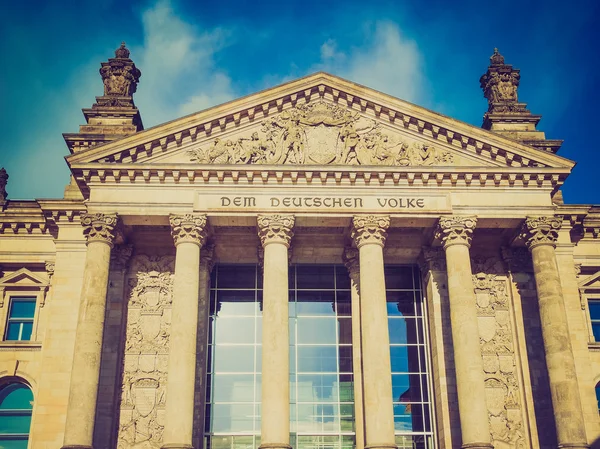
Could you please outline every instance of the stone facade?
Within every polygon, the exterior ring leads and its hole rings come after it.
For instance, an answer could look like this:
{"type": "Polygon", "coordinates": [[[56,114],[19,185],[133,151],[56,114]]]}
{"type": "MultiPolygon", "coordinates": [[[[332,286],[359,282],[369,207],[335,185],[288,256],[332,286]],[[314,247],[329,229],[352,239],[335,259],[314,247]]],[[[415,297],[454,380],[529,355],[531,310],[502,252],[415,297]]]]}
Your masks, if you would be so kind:
{"type": "Polygon", "coordinates": [[[536,128],[539,120],[518,100],[519,73],[496,50],[480,83],[489,104],[482,130],[322,72],[145,131],[132,98],[141,75],[124,44],[100,70],[105,89],[92,108],[83,110],[86,121],[79,133],[65,134],[71,178],[63,199],[11,201],[7,173],[0,169],[0,330],[6,338],[13,297],[35,298],[31,338],[0,341],[0,386],[19,381],[30,387],[34,396],[29,448],[203,448],[209,329],[210,277],[214,264],[260,264],[262,283],[262,448],[285,449],[293,445],[290,429],[288,310],[289,264],[346,264],[351,281],[354,376],[355,448],[396,448],[395,427],[387,319],[385,274],[387,265],[419,265],[425,306],[427,360],[431,393],[434,448],[583,448],[598,443],[600,424],[594,388],[600,380],[600,347],[592,332],[588,300],[600,299],[600,206],[563,204],[559,190],[575,164],[555,154],[562,142],[548,139],[536,128]]]}

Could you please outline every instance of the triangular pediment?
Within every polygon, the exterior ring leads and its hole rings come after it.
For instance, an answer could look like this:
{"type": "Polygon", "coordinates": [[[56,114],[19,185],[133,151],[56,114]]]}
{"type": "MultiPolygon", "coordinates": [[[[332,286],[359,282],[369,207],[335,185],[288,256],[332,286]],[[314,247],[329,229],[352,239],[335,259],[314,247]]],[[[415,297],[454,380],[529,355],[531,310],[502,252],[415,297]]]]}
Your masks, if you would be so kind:
{"type": "Polygon", "coordinates": [[[200,165],[235,166],[253,165],[272,166],[367,166],[424,168],[439,167],[478,167],[500,170],[508,168],[521,169],[557,169],[561,173],[567,173],[575,165],[572,161],[447,117],[379,92],[324,73],[318,73],[301,79],[160,125],[119,140],[69,156],[67,160],[74,171],[90,166],[112,168],[116,164],[154,167],[179,165],[185,168],[200,165]]]}
{"type": "Polygon", "coordinates": [[[600,290],[600,271],[594,274],[584,277],[578,281],[578,285],[580,290],[600,290]]]}
{"type": "Polygon", "coordinates": [[[26,268],[22,268],[4,277],[0,281],[0,287],[39,287],[46,286],[49,282],[26,268]]]}

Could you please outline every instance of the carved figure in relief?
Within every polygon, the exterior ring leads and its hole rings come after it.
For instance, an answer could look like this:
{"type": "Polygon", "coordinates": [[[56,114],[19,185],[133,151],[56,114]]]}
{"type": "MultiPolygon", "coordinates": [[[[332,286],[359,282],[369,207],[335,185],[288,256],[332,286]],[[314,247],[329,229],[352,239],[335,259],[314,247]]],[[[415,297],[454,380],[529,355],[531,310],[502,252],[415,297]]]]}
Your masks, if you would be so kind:
{"type": "Polygon", "coordinates": [[[424,143],[409,143],[399,138],[393,138],[383,132],[376,121],[362,116],[358,113],[321,100],[316,102],[292,108],[263,121],[260,133],[254,130],[249,137],[242,136],[235,141],[216,138],[208,149],[194,148],[187,151],[191,161],[203,164],[308,164],[385,165],[394,166],[447,165],[453,162],[452,153],[424,143]]]}

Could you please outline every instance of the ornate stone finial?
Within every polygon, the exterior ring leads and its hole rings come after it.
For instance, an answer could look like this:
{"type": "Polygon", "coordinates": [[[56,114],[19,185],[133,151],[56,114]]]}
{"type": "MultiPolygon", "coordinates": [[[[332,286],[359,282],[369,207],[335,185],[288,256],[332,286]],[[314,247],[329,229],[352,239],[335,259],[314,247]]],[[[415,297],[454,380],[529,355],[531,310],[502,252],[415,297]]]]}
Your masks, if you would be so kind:
{"type": "Polygon", "coordinates": [[[441,240],[445,249],[453,245],[465,245],[470,247],[473,233],[478,219],[474,216],[451,216],[449,217],[441,217],[439,221],[435,236],[437,239],[441,240]]]}
{"type": "Polygon", "coordinates": [[[45,264],[45,269],[48,276],[49,281],[51,280],[55,272],[55,262],[53,261],[46,261],[45,264]]]}
{"type": "Polygon", "coordinates": [[[0,168],[0,204],[4,204],[6,202],[7,198],[7,194],[6,187],[9,176],[4,168],[0,168]]]}
{"type": "Polygon", "coordinates": [[[110,260],[111,264],[111,268],[121,271],[126,269],[129,260],[133,252],[133,245],[129,244],[123,244],[119,245],[116,245],[111,252],[110,260]]]}
{"type": "Polygon", "coordinates": [[[115,52],[115,58],[110,58],[108,62],[101,63],[100,73],[104,84],[104,96],[123,97],[131,97],[136,91],[141,72],[129,57],[130,53],[123,42],[120,47],[115,52]]]}
{"type": "Polygon", "coordinates": [[[498,48],[494,48],[494,52],[492,56],[490,58],[491,65],[504,65],[504,58],[499,52],[498,48]]]}
{"type": "Polygon", "coordinates": [[[555,247],[558,236],[558,232],[562,226],[563,216],[543,216],[533,217],[527,217],[522,227],[521,236],[525,241],[527,247],[531,250],[537,246],[544,245],[550,245],[555,247]]]}
{"type": "Polygon", "coordinates": [[[112,247],[116,234],[116,230],[118,219],[117,214],[107,214],[99,213],[93,214],[85,213],[81,215],[81,223],[84,229],[84,235],[86,236],[88,244],[95,241],[102,242],[108,244],[112,247]]]}
{"type": "Polygon", "coordinates": [[[118,49],[115,50],[115,58],[122,59],[129,59],[130,53],[130,52],[126,47],[126,45],[124,41],[123,41],[118,49]]]}
{"type": "Polygon", "coordinates": [[[487,71],[480,79],[480,85],[484,93],[484,97],[488,99],[488,113],[520,113],[527,112],[523,103],[519,103],[517,92],[520,81],[520,69],[515,69],[509,64],[505,64],[504,57],[500,54],[496,48],[493,55],[490,58],[490,65],[487,71]]]}
{"type": "Polygon", "coordinates": [[[342,255],[343,262],[347,269],[350,277],[352,281],[358,288],[360,279],[360,270],[359,251],[354,248],[348,247],[344,249],[343,257],[342,255]]]}
{"type": "Polygon", "coordinates": [[[351,237],[354,241],[357,248],[359,248],[365,244],[377,244],[383,247],[387,238],[387,230],[390,225],[390,217],[386,215],[358,215],[353,217],[352,226],[351,237]]]}
{"type": "Polygon", "coordinates": [[[169,219],[171,227],[171,233],[176,246],[181,243],[185,242],[198,244],[201,248],[207,236],[206,224],[207,226],[207,216],[204,214],[185,214],[183,215],[170,215],[169,219]]]}
{"type": "Polygon", "coordinates": [[[283,243],[288,249],[290,246],[291,240],[294,234],[292,230],[295,223],[295,218],[293,215],[283,214],[270,214],[268,215],[258,215],[257,219],[258,229],[258,234],[263,247],[270,243],[283,243]]]}

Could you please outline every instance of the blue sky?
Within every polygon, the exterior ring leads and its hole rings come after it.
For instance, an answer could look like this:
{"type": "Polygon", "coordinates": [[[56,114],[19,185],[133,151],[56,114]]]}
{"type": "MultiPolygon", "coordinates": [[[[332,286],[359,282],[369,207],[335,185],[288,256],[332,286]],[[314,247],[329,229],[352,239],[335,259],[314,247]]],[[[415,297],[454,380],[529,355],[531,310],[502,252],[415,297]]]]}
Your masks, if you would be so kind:
{"type": "Polygon", "coordinates": [[[498,47],[508,62],[521,69],[519,96],[534,114],[544,115],[539,127],[550,138],[566,140],[559,154],[579,162],[563,190],[568,203],[600,203],[597,181],[598,150],[594,134],[597,128],[599,37],[600,2],[596,0],[495,2],[434,0],[426,1],[284,1],[208,1],[161,0],[128,2],[112,0],[79,1],[77,7],[66,1],[2,2],[0,9],[0,50],[4,61],[0,76],[0,124],[4,139],[0,147],[0,163],[9,173],[8,198],[17,199],[61,197],[69,175],[63,156],[69,154],[61,133],[76,132],[83,119],[81,108],[91,107],[95,96],[103,93],[98,69],[124,39],[142,75],[135,99],[146,128],[322,69],[480,127],[487,104],[479,87],[479,78],[486,70],[493,47],[498,47]]]}

